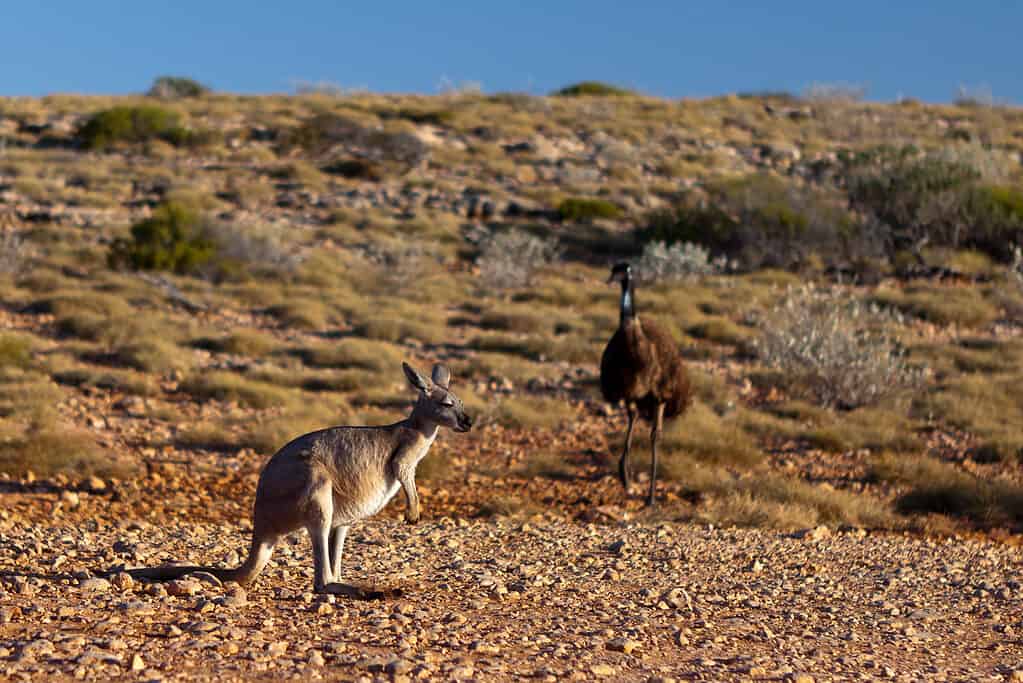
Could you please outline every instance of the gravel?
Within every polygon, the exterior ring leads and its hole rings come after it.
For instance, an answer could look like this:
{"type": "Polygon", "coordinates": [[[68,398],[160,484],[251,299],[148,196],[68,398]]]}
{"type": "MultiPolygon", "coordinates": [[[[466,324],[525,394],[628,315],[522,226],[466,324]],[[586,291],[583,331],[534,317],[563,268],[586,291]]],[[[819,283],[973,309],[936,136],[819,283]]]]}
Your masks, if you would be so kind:
{"type": "Polygon", "coordinates": [[[531,522],[439,520],[411,527],[385,517],[354,528],[344,561],[345,580],[363,586],[402,590],[401,596],[372,602],[307,595],[312,570],[306,538],[290,536],[258,583],[243,588],[191,576],[162,585],[126,580],[117,548],[136,547],[144,556],[194,562],[215,561],[248,544],[243,531],[213,524],[124,525],[108,528],[58,527],[12,518],[0,521],[3,538],[18,542],[0,544],[0,651],[8,677],[20,680],[62,675],[102,681],[131,672],[161,680],[305,678],[314,670],[329,678],[487,680],[527,677],[543,680],[735,680],[755,678],[796,681],[878,678],[917,680],[1019,680],[1023,653],[1023,560],[1017,548],[988,541],[831,532],[805,535],[666,524],[601,526],[536,517],[531,522]],[[60,554],[68,557],[54,572],[52,559],[60,554]],[[41,547],[29,558],[17,548],[41,547]]]}

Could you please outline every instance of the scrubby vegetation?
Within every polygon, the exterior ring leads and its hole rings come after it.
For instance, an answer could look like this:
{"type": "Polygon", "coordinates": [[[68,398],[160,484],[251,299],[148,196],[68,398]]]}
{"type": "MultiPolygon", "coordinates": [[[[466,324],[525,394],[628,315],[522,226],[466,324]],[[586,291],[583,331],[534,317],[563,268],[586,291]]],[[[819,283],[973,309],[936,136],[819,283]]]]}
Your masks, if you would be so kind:
{"type": "Polygon", "coordinates": [[[205,136],[182,125],[180,115],[174,111],[153,105],[141,105],[137,106],[119,106],[96,113],[86,120],[77,131],[77,136],[82,145],[90,149],[105,149],[119,143],[142,143],[155,140],[160,140],[176,146],[181,146],[201,144],[204,140],[205,136]]]}
{"type": "Polygon", "coordinates": [[[147,93],[148,96],[165,99],[173,99],[195,97],[199,97],[210,93],[210,89],[206,86],[191,78],[178,76],[162,76],[155,79],[147,93]]]}
{"type": "Polygon", "coordinates": [[[554,92],[554,95],[566,97],[591,96],[612,96],[617,97],[635,94],[633,91],[606,83],[598,81],[585,81],[566,86],[554,92]]]}
{"type": "Polygon", "coordinates": [[[925,370],[911,364],[892,333],[900,321],[855,299],[847,298],[840,293],[808,288],[801,288],[790,292],[779,305],[762,316],[759,324],[763,332],[755,344],[757,354],[766,365],[777,370],[775,377],[790,394],[810,399],[825,406],[849,409],[875,403],[890,395],[920,386],[925,370]]]}
{"type": "MultiPolygon", "coordinates": [[[[589,82],[566,88],[557,97],[459,92],[437,98],[363,94],[250,97],[205,93],[192,82],[160,79],[148,97],[4,99],[5,154],[0,159],[0,275],[6,330],[0,336],[0,470],[17,477],[139,476],[148,487],[185,462],[200,489],[224,491],[223,479],[253,477],[265,456],[302,431],[339,423],[393,422],[413,397],[400,372],[400,360],[447,362],[478,426],[471,434],[447,440],[430,473],[433,506],[452,514],[632,515],[639,503],[622,495],[611,477],[622,416],[608,413],[596,387],[597,360],[617,321],[617,291],[606,284],[608,263],[628,258],[643,282],[636,305],[676,335],[698,389],[694,408],[665,434],[663,491],[674,518],[795,528],[820,524],[943,529],[1023,528],[1016,504],[1023,431],[1020,324],[1023,319],[1021,118],[1012,108],[876,104],[839,88],[668,102],[589,82]],[[480,507],[479,490],[497,491],[494,503],[480,507]],[[65,435],[72,448],[51,451],[65,435]]],[[[215,505],[234,504],[238,486],[215,505]]]]}

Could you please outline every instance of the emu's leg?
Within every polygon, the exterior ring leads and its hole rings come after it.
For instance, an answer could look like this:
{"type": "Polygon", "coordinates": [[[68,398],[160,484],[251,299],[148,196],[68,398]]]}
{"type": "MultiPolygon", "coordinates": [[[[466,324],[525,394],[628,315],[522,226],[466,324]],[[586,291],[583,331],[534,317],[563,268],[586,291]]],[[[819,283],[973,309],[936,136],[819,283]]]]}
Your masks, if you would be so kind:
{"type": "Polygon", "coordinates": [[[658,459],[657,447],[662,428],[664,409],[664,404],[662,403],[657,406],[654,422],[651,431],[651,463],[649,493],[647,503],[647,507],[653,507],[655,503],[656,479],[657,475],[658,459]]]}
{"type": "Polygon", "coordinates": [[[349,527],[347,526],[338,526],[330,530],[329,537],[330,559],[330,568],[331,580],[337,583],[340,579],[341,560],[346,537],[349,527]]]}
{"type": "Polygon", "coordinates": [[[626,406],[628,418],[628,424],[624,448],[622,455],[619,462],[619,478],[626,492],[628,492],[630,481],[628,462],[631,446],[634,425],[636,414],[636,409],[633,403],[626,401],[626,406]]]}

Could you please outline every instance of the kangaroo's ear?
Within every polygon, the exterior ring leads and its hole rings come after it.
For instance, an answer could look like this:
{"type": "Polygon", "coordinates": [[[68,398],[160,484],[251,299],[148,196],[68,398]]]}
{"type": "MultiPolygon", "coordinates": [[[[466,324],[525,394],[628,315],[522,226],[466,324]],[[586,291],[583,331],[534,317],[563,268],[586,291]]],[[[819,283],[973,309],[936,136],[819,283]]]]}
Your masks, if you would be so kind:
{"type": "Polygon", "coordinates": [[[409,365],[405,362],[403,362],[402,367],[409,382],[412,386],[421,392],[428,393],[430,389],[430,381],[425,378],[409,365]]]}
{"type": "Polygon", "coordinates": [[[450,377],[450,371],[443,365],[438,363],[433,366],[432,373],[432,379],[433,383],[445,389],[449,389],[450,377]]]}

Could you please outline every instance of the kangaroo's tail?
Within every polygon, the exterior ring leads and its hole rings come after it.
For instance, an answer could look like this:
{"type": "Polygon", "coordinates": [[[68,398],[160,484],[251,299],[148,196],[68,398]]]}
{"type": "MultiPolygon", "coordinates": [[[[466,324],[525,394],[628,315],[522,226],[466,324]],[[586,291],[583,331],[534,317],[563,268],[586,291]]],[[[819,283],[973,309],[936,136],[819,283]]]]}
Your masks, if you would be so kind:
{"type": "Polygon", "coordinates": [[[167,565],[158,567],[131,569],[126,572],[135,579],[141,579],[153,581],[171,581],[196,572],[207,572],[223,582],[228,581],[239,581],[239,575],[241,567],[234,569],[199,566],[167,565]]]}
{"type": "Polygon", "coordinates": [[[248,556],[238,568],[219,568],[199,566],[183,566],[171,565],[130,570],[126,572],[134,578],[155,581],[170,581],[195,572],[207,572],[223,582],[232,581],[242,584],[247,584],[254,580],[270,560],[274,547],[276,539],[262,538],[254,534],[248,556]]]}

